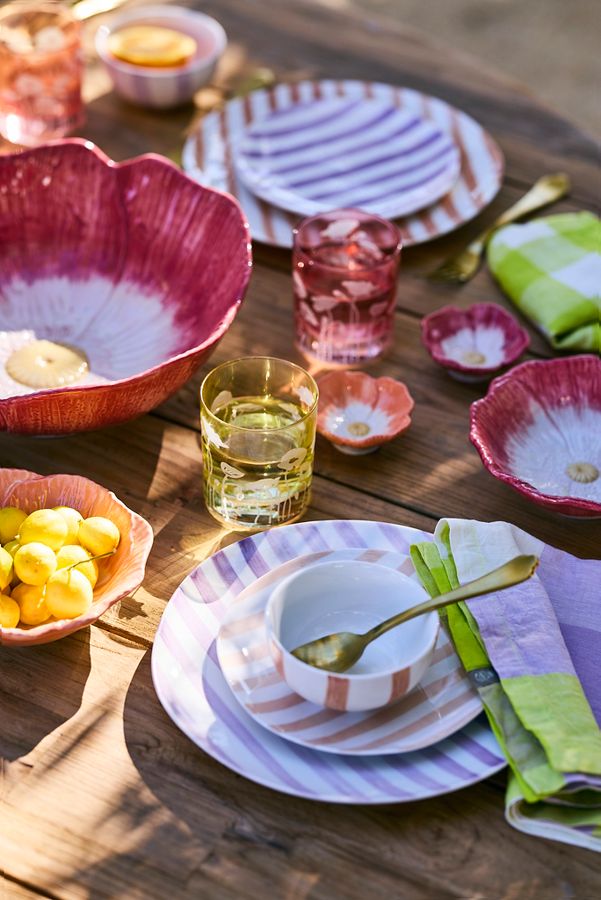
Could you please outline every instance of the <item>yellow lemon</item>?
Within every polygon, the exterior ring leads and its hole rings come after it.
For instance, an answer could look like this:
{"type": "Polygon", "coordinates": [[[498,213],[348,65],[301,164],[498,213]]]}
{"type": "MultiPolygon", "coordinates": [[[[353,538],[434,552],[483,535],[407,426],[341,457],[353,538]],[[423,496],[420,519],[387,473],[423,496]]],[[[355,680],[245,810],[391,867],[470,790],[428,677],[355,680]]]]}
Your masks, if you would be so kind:
{"type": "Polygon", "coordinates": [[[67,523],[61,514],[51,509],[41,509],[33,512],[24,520],[21,526],[19,536],[20,544],[25,545],[33,542],[44,544],[56,552],[65,542],[68,531],[67,523]]]}
{"type": "Polygon", "coordinates": [[[114,32],[109,37],[108,46],[111,53],[118,58],[132,65],[156,67],[168,67],[184,65],[195,53],[197,48],[197,40],[179,31],[158,25],[132,25],[114,32]]]}
{"type": "Polygon", "coordinates": [[[78,539],[78,530],[83,517],[78,511],[72,508],[64,506],[58,506],[53,508],[53,511],[58,512],[64,519],[67,525],[67,534],[64,541],[64,545],[73,545],[78,539]]]}
{"type": "Polygon", "coordinates": [[[15,554],[14,561],[15,573],[20,580],[29,585],[43,585],[55,571],[57,566],[56,555],[47,545],[37,542],[33,542],[20,547],[15,554]]]}
{"type": "Polygon", "coordinates": [[[50,616],[50,612],[45,601],[45,585],[37,585],[19,584],[13,590],[12,599],[17,602],[20,610],[20,620],[23,624],[30,625],[37,625],[46,621],[50,616]]]}
{"type": "Polygon", "coordinates": [[[89,550],[92,555],[97,556],[110,553],[116,549],[120,540],[120,533],[116,525],[110,520],[104,517],[91,517],[81,522],[78,537],[82,546],[89,550]]]}
{"type": "Polygon", "coordinates": [[[18,533],[22,523],[27,517],[26,513],[15,507],[6,507],[0,509],[0,544],[4,544],[13,540],[18,533]]]}
{"type": "Polygon", "coordinates": [[[0,593],[0,628],[15,628],[18,624],[20,617],[20,609],[17,603],[10,597],[4,594],[0,593]]]}
{"type": "Polygon", "coordinates": [[[0,590],[3,590],[10,584],[13,577],[13,558],[9,552],[4,548],[0,547],[0,590]]]}
{"type": "Polygon", "coordinates": [[[83,574],[94,588],[98,578],[98,566],[95,560],[92,560],[87,550],[78,544],[64,545],[57,553],[57,570],[76,564],[76,569],[83,574]]]}
{"type": "Polygon", "coordinates": [[[93,603],[93,592],[89,581],[83,574],[75,569],[66,570],[61,568],[49,578],[46,588],[46,603],[52,615],[58,618],[74,618],[86,612],[93,603]]]}
{"type": "MultiPolygon", "coordinates": [[[[18,540],[13,540],[4,545],[4,549],[10,554],[14,561],[15,554],[20,547],[21,546],[18,540]]],[[[14,565],[13,567],[13,575],[11,583],[13,585],[18,583],[19,579],[14,570],[14,565]]]]}

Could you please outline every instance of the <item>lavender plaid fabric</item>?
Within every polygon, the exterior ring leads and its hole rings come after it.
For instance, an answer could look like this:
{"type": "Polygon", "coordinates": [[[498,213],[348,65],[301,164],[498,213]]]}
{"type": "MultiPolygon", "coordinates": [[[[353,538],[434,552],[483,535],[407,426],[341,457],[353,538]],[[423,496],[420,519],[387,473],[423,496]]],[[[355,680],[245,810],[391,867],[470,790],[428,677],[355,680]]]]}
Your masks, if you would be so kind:
{"type": "Polygon", "coordinates": [[[533,553],[541,559],[535,577],[508,592],[476,599],[449,610],[449,623],[458,652],[477,685],[495,735],[503,748],[511,769],[506,805],[507,820],[520,830],[601,851],[601,601],[601,561],[579,559],[546,545],[508,523],[483,523],[466,520],[442,520],[436,529],[434,544],[415,545],[411,552],[419,574],[431,593],[442,592],[446,579],[449,586],[476,578],[520,553],[533,553]]]}

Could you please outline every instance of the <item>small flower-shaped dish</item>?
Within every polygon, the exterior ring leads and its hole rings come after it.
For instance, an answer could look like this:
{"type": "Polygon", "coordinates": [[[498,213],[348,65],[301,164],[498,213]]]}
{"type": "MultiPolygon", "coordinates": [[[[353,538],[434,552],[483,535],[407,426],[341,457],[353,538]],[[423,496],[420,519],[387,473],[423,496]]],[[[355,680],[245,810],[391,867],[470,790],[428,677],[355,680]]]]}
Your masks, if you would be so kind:
{"type": "Polygon", "coordinates": [[[0,507],[15,506],[29,513],[37,509],[62,505],[77,509],[84,517],[103,516],[113,521],[119,529],[121,538],[116,554],[103,561],[100,578],[94,590],[94,601],[88,612],[74,619],[50,620],[40,625],[11,628],[0,628],[0,645],[32,645],[49,643],[90,625],[116,603],[134,591],[143,581],[146,562],[153,543],[153,532],[148,522],[123,504],[112,492],[84,477],[62,474],[45,477],[29,471],[17,469],[0,469],[0,507]]]}
{"type": "Polygon", "coordinates": [[[540,506],[565,515],[587,517],[601,517],[601,359],[592,355],[580,355],[550,360],[525,362],[492,382],[486,397],[472,404],[470,438],[480,454],[484,466],[494,475],[540,506]]]}
{"type": "Polygon", "coordinates": [[[446,306],[427,316],[422,321],[422,340],[434,360],[448,370],[449,374],[458,380],[473,382],[486,380],[494,373],[516,361],[529,345],[529,336],[512,315],[499,305],[490,303],[477,303],[465,310],[452,306],[446,306]]]}
{"type": "Polygon", "coordinates": [[[317,430],[342,452],[353,455],[365,454],[375,450],[382,444],[395,438],[409,427],[411,421],[410,416],[414,402],[407,388],[403,383],[389,377],[374,378],[362,372],[352,371],[333,371],[322,377],[318,383],[320,393],[317,424],[317,430]]]}

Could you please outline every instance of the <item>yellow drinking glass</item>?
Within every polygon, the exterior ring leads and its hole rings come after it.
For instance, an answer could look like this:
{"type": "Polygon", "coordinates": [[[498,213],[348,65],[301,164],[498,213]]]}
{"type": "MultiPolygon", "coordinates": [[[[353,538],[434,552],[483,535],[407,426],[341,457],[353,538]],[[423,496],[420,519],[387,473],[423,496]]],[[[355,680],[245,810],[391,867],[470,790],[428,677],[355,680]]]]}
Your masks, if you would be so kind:
{"type": "Polygon", "coordinates": [[[205,502],[210,513],[222,524],[234,530],[256,531],[296,521],[305,512],[310,500],[318,395],[318,388],[313,378],[299,366],[284,360],[268,357],[249,357],[223,363],[206,376],[200,390],[205,502]]]}

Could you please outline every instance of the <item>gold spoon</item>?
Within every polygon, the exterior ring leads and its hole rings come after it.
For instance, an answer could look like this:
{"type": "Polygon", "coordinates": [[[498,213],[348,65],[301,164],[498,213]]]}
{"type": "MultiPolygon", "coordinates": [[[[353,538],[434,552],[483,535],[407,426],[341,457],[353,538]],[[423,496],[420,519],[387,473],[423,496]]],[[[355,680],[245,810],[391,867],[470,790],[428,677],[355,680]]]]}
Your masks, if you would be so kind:
{"type": "Polygon", "coordinates": [[[387,619],[363,634],[340,632],[324,636],[301,645],[291,651],[294,656],[309,665],[332,672],[344,672],[357,662],[369,644],[386,632],[411,619],[449,605],[478,596],[502,590],[527,580],[534,572],[538,564],[538,558],[531,555],[520,555],[494,570],[447,593],[427,600],[387,619]]]}

